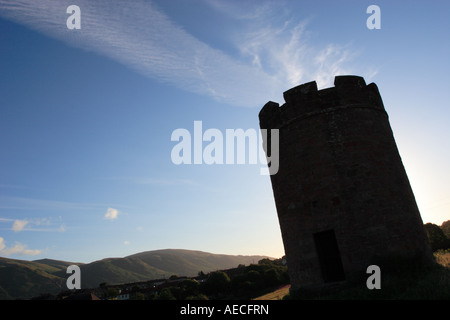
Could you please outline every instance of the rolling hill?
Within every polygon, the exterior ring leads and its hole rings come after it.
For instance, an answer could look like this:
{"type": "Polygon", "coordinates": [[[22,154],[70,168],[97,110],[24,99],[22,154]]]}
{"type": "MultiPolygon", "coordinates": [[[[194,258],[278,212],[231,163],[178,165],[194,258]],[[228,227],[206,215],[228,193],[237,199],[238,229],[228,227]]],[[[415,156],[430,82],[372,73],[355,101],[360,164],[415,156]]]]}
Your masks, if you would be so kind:
{"type": "Polygon", "coordinates": [[[58,261],[54,261],[54,263],[50,263],[52,260],[45,259],[44,264],[38,261],[27,261],[4,258],[0,257],[0,299],[29,298],[46,292],[55,293],[63,289],[65,285],[65,279],[61,276],[68,266],[73,263],[58,261]]]}
{"type": "Polygon", "coordinates": [[[136,282],[154,279],[167,278],[172,275],[185,276],[195,276],[201,271],[206,272],[236,267],[240,264],[248,265],[268,257],[262,256],[249,256],[216,254],[199,251],[176,249],[166,249],[164,250],[147,251],[120,258],[107,258],[85,264],[47,259],[28,261],[4,258],[0,257],[0,299],[27,299],[45,293],[55,294],[65,289],[67,276],[66,270],[69,265],[76,264],[80,266],[81,272],[81,282],[82,288],[96,287],[101,283],[115,284],[136,282]]]}

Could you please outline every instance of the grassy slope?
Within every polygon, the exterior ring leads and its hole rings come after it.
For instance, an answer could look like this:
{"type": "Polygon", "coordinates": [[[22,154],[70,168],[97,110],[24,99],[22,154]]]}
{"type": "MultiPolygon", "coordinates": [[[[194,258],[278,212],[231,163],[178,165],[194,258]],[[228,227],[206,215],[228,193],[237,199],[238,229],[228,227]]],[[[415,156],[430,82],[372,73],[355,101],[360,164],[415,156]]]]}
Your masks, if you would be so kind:
{"type": "Polygon", "coordinates": [[[0,258],[0,299],[20,298],[29,298],[44,292],[56,293],[60,291],[65,283],[66,280],[54,274],[62,271],[62,268],[31,261],[26,261],[3,258],[0,258]]]}
{"type": "Polygon", "coordinates": [[[81,270],[82,280],[81,278],[82,287],[97,287],[101,283],[105,282],[111,284],[143,281],[151,279],[164,278],[168,273],[164,271],[146,264],[137,259],[121,258],[108,258],[81,266],[81,270]]]}
{"type": "Polygon", "coordinates": [[[252,300],[282,300],[285,296],[289,294],[290,286],[291,285],[286,285],[274,291],[263,295],[252,300]]]}
{"type": "Polygon", "coordinates": [[[137,258],[144,262],[161,270],[164,270],[172,274],[188,276],[193,276],[197,275],[199,271],[207,272],[235,267],[241,264],[247,265],[252,263],[256,263],[260,260],[268,257],[262,256],[240,256],[215,254],[199,251],[176,249],[167,249],[165,250],[160,250],[145,252],[126,257],[129,258],[137,258]]]}

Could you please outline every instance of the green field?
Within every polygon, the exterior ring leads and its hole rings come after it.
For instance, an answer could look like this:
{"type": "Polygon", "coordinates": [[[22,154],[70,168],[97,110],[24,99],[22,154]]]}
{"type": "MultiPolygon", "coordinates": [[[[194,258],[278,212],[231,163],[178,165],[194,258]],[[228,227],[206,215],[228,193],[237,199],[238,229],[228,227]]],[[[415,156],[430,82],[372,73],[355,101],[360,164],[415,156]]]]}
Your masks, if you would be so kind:
{"type": "Polygon", "coordinates": [[[289,294],[290,285],[286,285],[274,291],[256,298],[252,300],[282,300],[285,296],[289,294]]]}

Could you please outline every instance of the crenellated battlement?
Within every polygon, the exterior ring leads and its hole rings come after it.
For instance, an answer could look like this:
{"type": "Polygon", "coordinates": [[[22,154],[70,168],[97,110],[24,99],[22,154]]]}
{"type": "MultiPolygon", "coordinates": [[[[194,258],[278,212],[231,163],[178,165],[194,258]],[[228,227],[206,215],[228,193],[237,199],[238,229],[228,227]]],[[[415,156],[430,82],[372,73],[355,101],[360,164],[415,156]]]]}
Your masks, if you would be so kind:
{"type": "Polygon", "coordinates": [[[377,87],[374,83],[367,85],[363,77],[346,75],[347,76],[335,76],[334,87],[318,90],[316,81],[309,82],[287,90],[283,95],[286,103],[280,107],[278,103],[270,101],[263,107],[259,114],[261,128],[280,128],[288,122],[301,118],[309,117],[318,114],[334,111],[341,108],[355,107],[376,109],[385,112],[382,100],[377,87]]]}

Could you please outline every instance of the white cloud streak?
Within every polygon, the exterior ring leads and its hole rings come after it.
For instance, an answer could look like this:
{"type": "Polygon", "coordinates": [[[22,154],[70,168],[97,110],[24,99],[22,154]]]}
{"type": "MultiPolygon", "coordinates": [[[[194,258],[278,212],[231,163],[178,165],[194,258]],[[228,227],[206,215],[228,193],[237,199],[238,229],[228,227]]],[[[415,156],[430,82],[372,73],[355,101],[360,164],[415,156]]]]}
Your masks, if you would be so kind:
{"type": "Polygon", "coordinates": [[[271,82],[269,76],[253,68],[234,60],[225,54],[200,41],[173,22],[150,1],[139,0],[123,2],[119,5],[105,0],[92,1],[80,0],[76,3],[81,9],[81,30],[67,30],[66,19],[70,16],[65,12],[70,1],[32,0],[5,0],[0,3],[0,12],[3,16],[65,42],[75,47],[93,51],[111,58],[143,74],[183,89],[201,94],[205,94],[232,104],[247,105],[254,102],[253,98],[260,96],[269,88],[271,82]],[[265,79],[266,87],[260,87],[261,83],[255,84],[254,79],[265,79]]]}
{"type": "Polygon", "coordinates": [[[81,9],[81,30],[67,30],[66,21],[69,16],[66,12],[66,8],[73,3],[66,0],[55,1],[49,0],[1,0],[0,5],[0,15],[76,47],[95,52],[113,59],[149,77],[188,91],[210,96],[218,100],[232,105],[245,106],[261,106],[274,96],[279,97],[282,91],[306,81],[317,80],[319,85],[328,85],[335,75],[349,70],[342,67],[349,58],[348,50],[341,46],[331,44],[323,48],[312,48],[305,35],[305,23],[286,18],[284,22],[274,26],[268,25],[275,11],[279,14],[285,14],[287,10],[274,9],[280,3],[262,2],[245,6],[245,11],[238,4],[212,0],[204,0],[211,8],[224,14],[246,22],[235,39],[235,43],[243,57],[233,57],[201,41],[174,22],[151,1],[137,0],[124,2],[101,0],[92,1],[78,0],[77,4],[81,9]]]}
{"type": "Polygon", "coordinates": [[[104,180],[125,182],[130,184],[145,185],[152,185],[160,187],[161,186],[199,186],[199,183],[191,179],[187,179],[165,178],[156,178],[134,177],[111,177],[107,178],[103,178],[104,180]]]}
{"type": "MultiPolygon", "coordinates": [[[[102,203],[90,203],[72,202],[53,200],[38,199],[21,197],[5,196],[0,196],[0,209],[4,209],[8,210],[11,209],[18,210],[49,211],[63,212],[68,211],[80,211],[78,212],[97,211],[106,205],[102,203]]],[[[45,223],[45,218],[41,218],[43,219],[38,223],[43,224],[45,223]]]]}
{"type": "MultiPolygon", "coordinates": [[[[238,1],[202,0],[214,9],[241,22],[244,27],[234,37],[234,43],[244,56],[248,56],[253,66],[270,75],[276,80],[279,89],[279,93],[299,84],[315,80],[319,87],[328,87],[334,85],[334,79],[335,75],[352,74],[355,70],[349,66],[358,55],[358,50],[349,44],[343,44],[329,43],[319,47],[311,41],[312,36],[317,37],[308,27],[313,18],[306,15],[300,20],[293,15],[291,7],[281,0],[258,2],[257,6],[248,7],[249,3],[238,1]]],[[[378,72],[372,68],[363,72],[363,76],[367,76],[368,80],[378,72]]]]}
{"type": "Polygon", "coordinates": [[[23,219],[19,219],[1,218],[0,216],[0,222],[10,223],[12,222],[11,230],[15,232],[31,231],[46,232],[63,232],[66,230],[65,225],[58,222],[60,221],[55,222],[53,218],[43,218],[23,219]],[[59,223],[59,226],[54,225],[59,223]]]}
{"type": "Polygon", "coordinates": [[[26,245],[16,242],[14,246],[7,248],[4,240],[1,236],[0,239],[0,254],[7,256],[18,255],[36,255],[40,254],[43,250],[33,249],[28,249],[26,245]]]}

